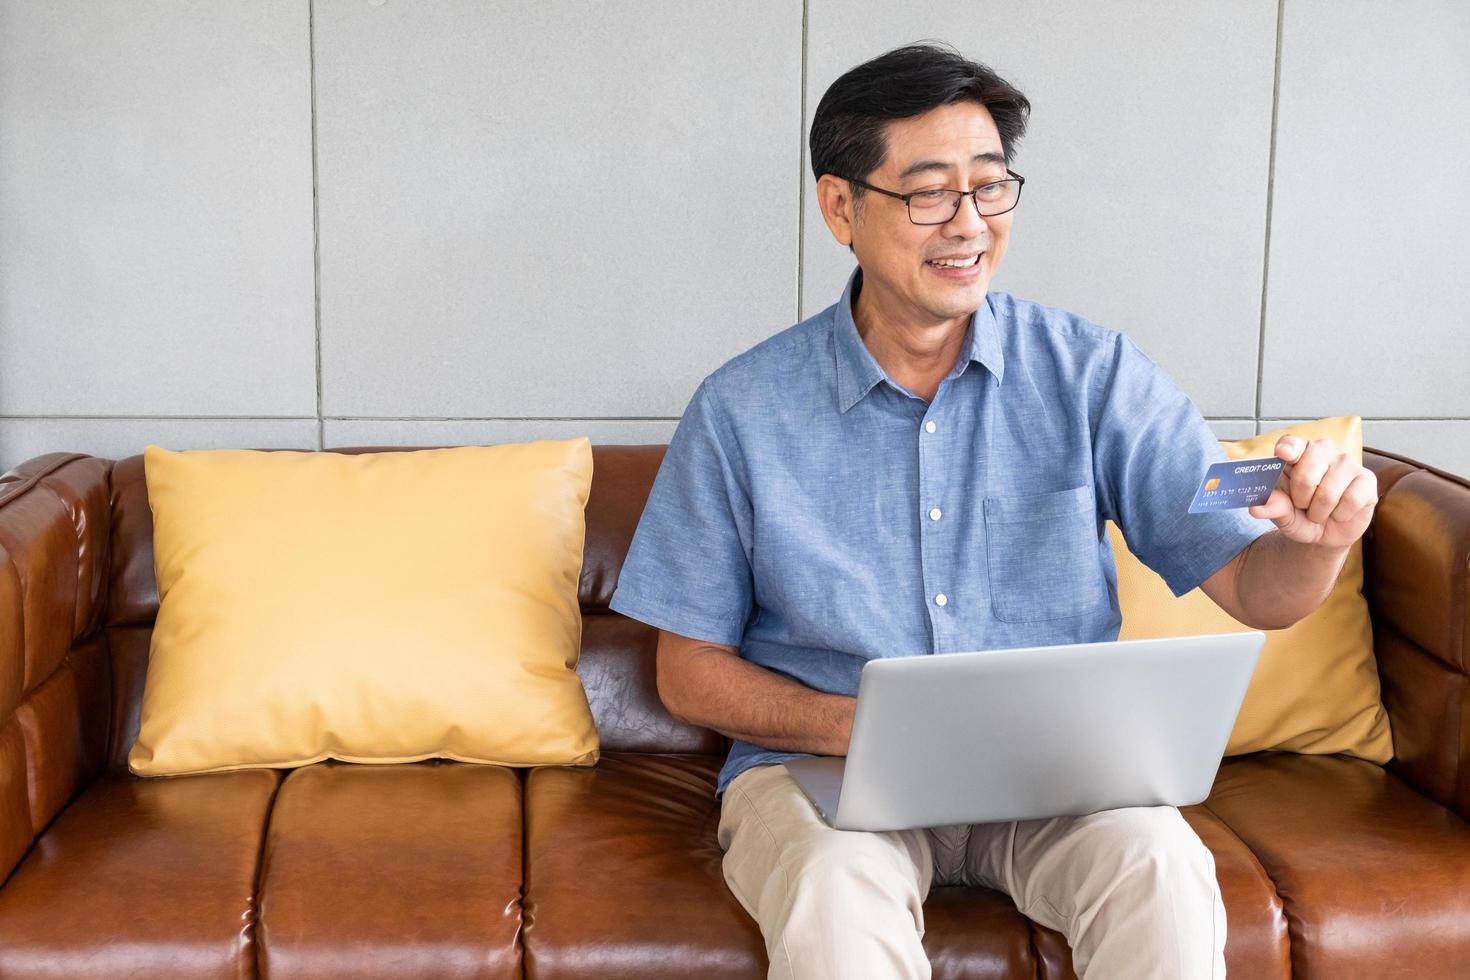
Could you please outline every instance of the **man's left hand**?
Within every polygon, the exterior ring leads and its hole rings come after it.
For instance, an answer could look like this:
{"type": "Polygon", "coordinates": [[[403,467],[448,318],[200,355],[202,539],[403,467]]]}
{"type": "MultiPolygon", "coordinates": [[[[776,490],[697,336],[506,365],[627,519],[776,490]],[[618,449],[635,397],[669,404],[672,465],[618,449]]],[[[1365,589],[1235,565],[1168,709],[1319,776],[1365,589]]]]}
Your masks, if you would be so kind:
{"type": "Polygon", "coordinates": [[[1362,536],[1369,524],[1377,501],[1376,475],[1337,448],[1329,438],[1308,441],[1296,436],[1284,436],[1276,443],[1275,454],[1285,462],[1277,484],[1267,501],[1248,510],[1251,516],[1271,520],[1285,537],[1297,542],[1329,548],[1347,547],[1362,536]]]}

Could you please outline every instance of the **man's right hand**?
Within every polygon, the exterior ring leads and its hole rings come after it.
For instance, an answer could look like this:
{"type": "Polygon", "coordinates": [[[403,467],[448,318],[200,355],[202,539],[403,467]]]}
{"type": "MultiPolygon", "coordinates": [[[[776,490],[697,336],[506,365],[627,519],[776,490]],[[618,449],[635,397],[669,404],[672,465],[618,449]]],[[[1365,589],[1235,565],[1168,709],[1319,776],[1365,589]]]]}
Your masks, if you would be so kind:
{"type": "Polygon", "coordinates": [[[658,693],[666,708],[681,721],[713,729],[729,737],[774,750],[845,756],[849,748],[856,698],[820,692],[741,658],[736,647],[708,642],[661,630],[658,639],[656,671],[658,693]]]}

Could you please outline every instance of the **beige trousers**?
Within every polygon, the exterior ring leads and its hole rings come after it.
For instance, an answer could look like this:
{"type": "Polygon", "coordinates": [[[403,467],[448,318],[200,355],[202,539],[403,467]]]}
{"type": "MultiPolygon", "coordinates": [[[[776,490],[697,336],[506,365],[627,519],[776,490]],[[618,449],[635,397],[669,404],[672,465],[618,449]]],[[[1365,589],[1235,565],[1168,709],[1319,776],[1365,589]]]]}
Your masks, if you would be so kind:
{"type": "Polygon", "coordinates": [[[725,853],[722,872],[731,891],[762,929],[773,978],[929,978],[931,969],[921,941],[924,931],[923,902],[932,884],[981,884],[1007,893],[1026,917],[1066,935],[1076,971],[1083,980],[1224,979],[1225,915],[1212,855],[1174,807],[1124,808],[1085,816],[880,833],[833,830],[821,818],[783,766],[770,764],[745,771],[726,788],[717,838],[725,853]]]}

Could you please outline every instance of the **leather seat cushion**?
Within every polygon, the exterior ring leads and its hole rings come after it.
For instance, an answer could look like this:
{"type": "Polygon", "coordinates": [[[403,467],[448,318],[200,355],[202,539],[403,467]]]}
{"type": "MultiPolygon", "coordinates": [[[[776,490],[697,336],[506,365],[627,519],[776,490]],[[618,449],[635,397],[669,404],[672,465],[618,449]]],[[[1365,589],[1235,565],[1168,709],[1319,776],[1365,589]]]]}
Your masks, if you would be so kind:
{"type": "Polygon", "coordinates": [[[1470,963],[1470,917],[1462,913],[1470,904],[1470,826],[1449,810],[1419,794],[1390,772],[1364,761],[1338,756],[1317,757],[1265,752],[1223,765],[1207,805],[1249,846],[1274,881],[1289,923],[1293,975],[1298,977],[1441,976],[1450,963],[1470,963]]]}
{"type": "Polygon", "coordinates": [[[48,976],[74,978],[235,978],[254,975],[255,887],[264,828],[280,775],[270,769],[147,780],[114,773],[93,784],[48,828],[0,892],[0,977],[48,976]]]}
{"type": "Polygon", "coordinates": [[[262,872],[260,947],[261,975],[276,978],[384,977],[431,976],[442,978],[519,977],[520,888],[522,869],[521,782],[516,772],[502,767],[430,761],[412,764],[367,766],[327,762],[293,770],[282,784],[271,818],[262,872]]]}

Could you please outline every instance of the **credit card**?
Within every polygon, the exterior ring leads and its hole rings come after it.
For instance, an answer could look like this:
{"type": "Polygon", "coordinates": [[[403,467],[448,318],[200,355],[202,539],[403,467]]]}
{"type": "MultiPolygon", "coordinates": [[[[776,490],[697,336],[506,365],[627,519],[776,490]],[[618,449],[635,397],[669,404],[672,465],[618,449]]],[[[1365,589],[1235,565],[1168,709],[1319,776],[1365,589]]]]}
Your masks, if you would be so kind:
{"type": "Polygon", "coordinates": [[[1263,504],[1268,500],[1272,489],[1276,486],[1284,461],[1277,456],[1259,459],[1224,461],[1211,464],[1207,469],[1202,484],[1189,508],[1189,513],[1204,513],[1226,509],[1241,508],[1263,504]]]}

